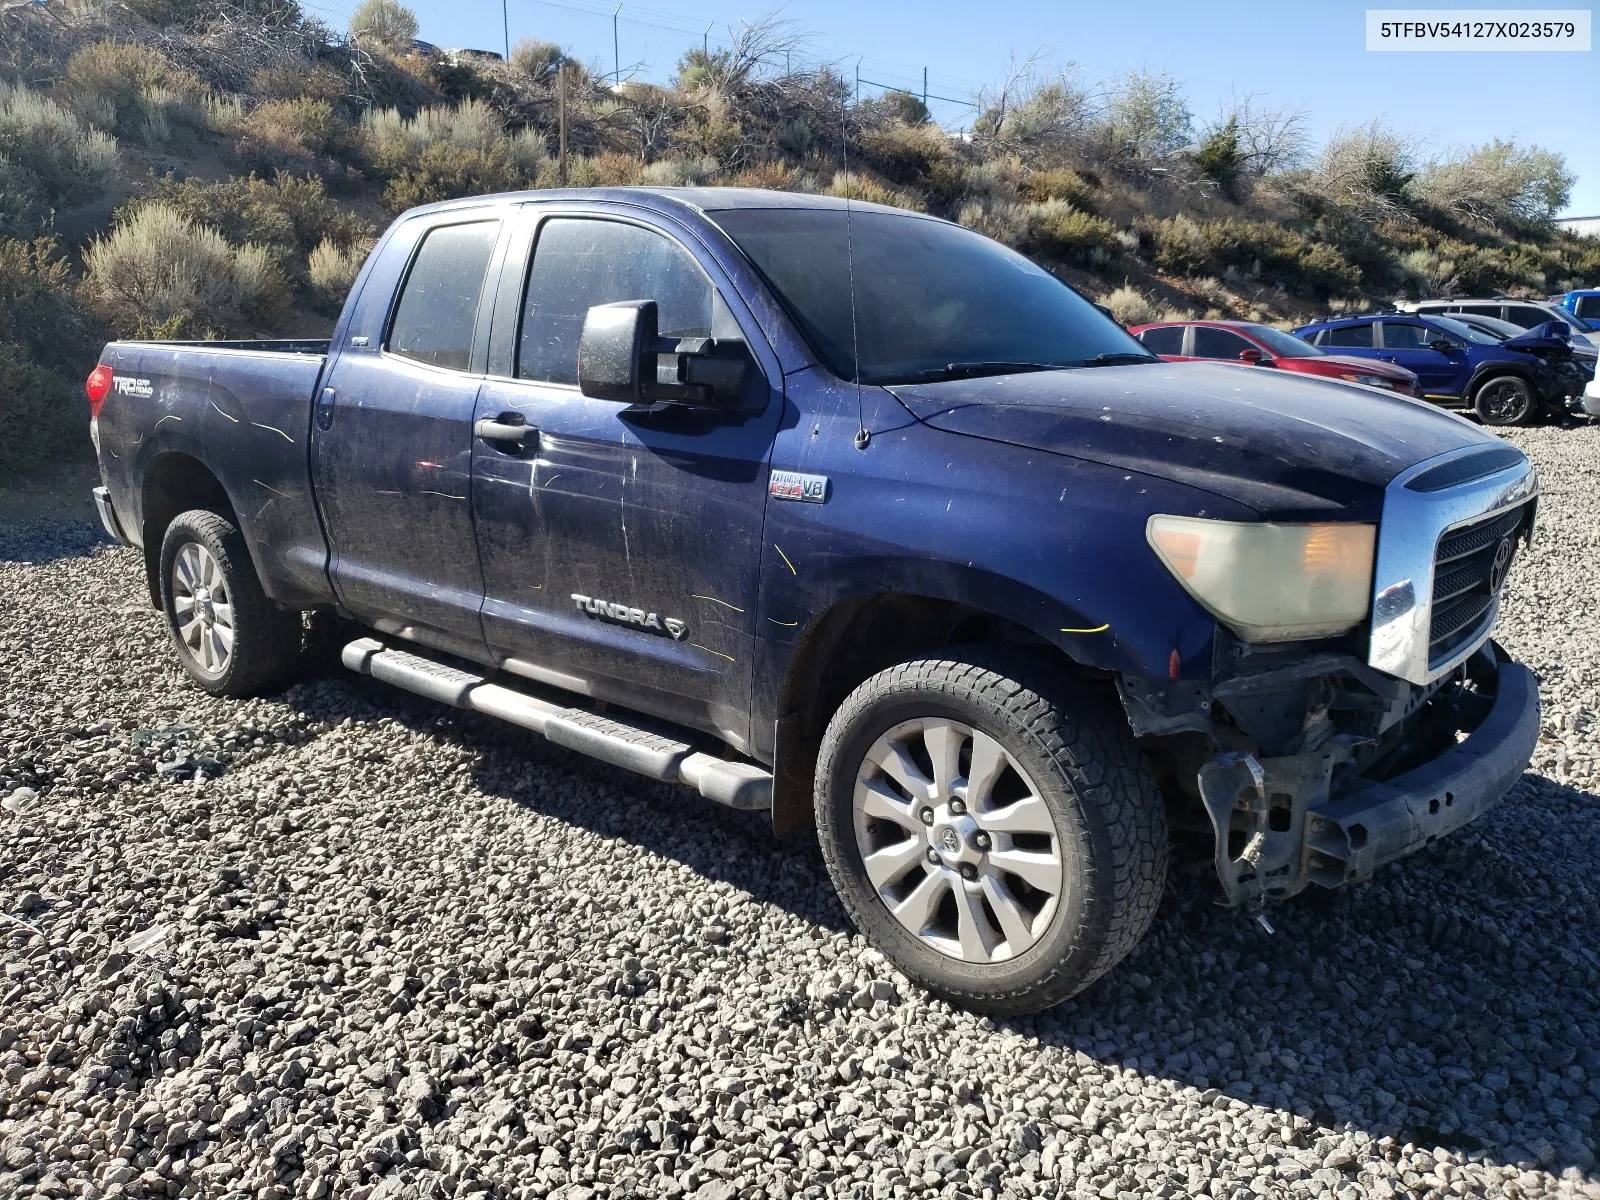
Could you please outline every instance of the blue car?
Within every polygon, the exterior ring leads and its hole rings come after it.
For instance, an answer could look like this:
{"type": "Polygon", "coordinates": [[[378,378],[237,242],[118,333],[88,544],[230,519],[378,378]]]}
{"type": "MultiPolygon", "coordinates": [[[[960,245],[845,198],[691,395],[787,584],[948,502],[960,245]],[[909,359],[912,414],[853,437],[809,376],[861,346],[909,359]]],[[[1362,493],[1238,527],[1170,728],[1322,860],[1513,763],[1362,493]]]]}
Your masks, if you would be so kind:
{"type": "Polygon", "coordinates": [[[1340,355],[1373,358],[1402,366],[1417,374],[1425,398],[1447,408],[1471,410],[1487,425],[1524,425],[1543,412],[1558,416],[1565,412],[1569,382],[1551,360],[1568,353],[1562,339],[1547,324],[1506,342],[1449,317],[1394,313],[1361,316],[1314,322],[1293,331],[1315,346],[1340,355]]]}
{"type": "Polygon", "coordinates": [[[1571,314],[1592,331],[1600,333],[1600,289],[1580,289],[1567,292],[1559,302],[1561,307],[1571,314]]]}

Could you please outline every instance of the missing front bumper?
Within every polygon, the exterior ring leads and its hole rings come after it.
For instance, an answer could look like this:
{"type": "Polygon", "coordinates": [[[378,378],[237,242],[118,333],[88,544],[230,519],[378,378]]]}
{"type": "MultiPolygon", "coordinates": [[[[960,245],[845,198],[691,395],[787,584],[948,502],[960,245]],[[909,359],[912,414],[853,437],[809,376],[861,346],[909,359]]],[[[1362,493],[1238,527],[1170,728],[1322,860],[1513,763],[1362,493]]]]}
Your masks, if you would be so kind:
{"type": "Polygon", "coordinates": [[[1467,824],[1498,802],[1525,770],[1539,736],[1540,714],[1536,676],[1492,647],[1496,658],[1492,706],[1469,736],[1435,758],[1401,776],[1328,800],[1332,772],[1351,756],[1348,746],[1335,739],[1311,754],[1259,760],[1238,752],[1222,755],[1200,768],[1200,794],[1216,833],[1216,868],[1227,903],[1234,904],[1291,896],[1313,882],[1329,888],[1369,878],[1378,867],[1402,857],[1467,824]]]}

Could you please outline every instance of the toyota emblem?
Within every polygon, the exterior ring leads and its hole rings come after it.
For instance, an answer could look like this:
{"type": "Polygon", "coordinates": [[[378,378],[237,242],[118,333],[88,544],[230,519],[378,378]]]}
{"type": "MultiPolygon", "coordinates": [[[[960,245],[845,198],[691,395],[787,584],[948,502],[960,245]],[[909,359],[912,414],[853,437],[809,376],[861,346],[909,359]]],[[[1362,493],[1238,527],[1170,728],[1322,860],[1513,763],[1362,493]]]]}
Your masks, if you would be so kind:
{"type": "Polygon", "coordinates": [[[1489,572],[1488,583],[1491,594],[1498,593],[1504,581],[1514,554],[1514,542],[1510,536],[1501,539],[1496,548],[1489,572]]]}
{"type": "Polygon", "coordinates": [[[946,827],[941,834],[941,841],[944,849],[947,853],[954,854],[960,851],[960,839],[955,829],[946,827]]]}

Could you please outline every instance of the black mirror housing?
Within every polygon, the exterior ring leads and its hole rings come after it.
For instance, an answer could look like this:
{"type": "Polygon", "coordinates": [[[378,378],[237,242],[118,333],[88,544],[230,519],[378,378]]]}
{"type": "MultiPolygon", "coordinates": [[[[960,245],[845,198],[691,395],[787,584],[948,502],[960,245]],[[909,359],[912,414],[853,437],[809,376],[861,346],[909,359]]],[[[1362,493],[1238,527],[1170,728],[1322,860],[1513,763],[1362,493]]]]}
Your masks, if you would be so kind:
{"type": "Polygon", "coordinates": [[[683,404],[718,407],[737,402],[746,366],[746,350],[741,342],[708,338],[660,338],[658,308],[655,301],[625,301],[593,306],[588,310],[579,342],[578,371],[580,392],[587,396],[628,404],[683,404]]]}
{"type": "Polygon", "coordinates": [[[654,300],[616,302],[593,306],[587,311],[579,343],[578,360],[579,387],[582,395],[629,404],[637,404],[646,401],[644,366],[647,352],[653,352],[657,341],[658,307],[654,300]]]}

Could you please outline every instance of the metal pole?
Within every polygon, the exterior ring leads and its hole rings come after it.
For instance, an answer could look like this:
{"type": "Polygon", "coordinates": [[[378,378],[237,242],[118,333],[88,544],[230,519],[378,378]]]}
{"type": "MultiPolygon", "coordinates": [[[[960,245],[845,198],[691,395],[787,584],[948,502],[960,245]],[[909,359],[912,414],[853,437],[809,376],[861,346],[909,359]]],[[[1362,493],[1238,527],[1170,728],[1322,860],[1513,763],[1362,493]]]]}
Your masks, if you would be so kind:
{"type": "Polygon", "coordinates": [[[854,96],[855,102],[859,104],[860,100],[860,58],[855,66],[855,79],[854,96]]]}
{"type": "Polygon", "coordinates": [[[509,36],[508,0],[502,0],[505,56],[505,61],[509,64],[510,59],[509,36]]]}
{"type": "Polygon", "coordinates": [[[613,16],[614,58],[614,84],[620,86],[620,56],[618,28],[618,19],[620,12],[621,5],[620,2],[613,16]]]}
{"type": "Polygon", "coordinates": [[[565,62],[558,66],[558,121],[559,135],[558,180],[561,186],[566,186],[568,182],[568,80],[565,62]]]}
{"type": "Polygon", "coordinates": [[[709,32],[712,26],[709,22],[707,28],[703,35],[703,56],[709,60],[709,32]]]}
{"type": "Polygon", "coordinates": [[[922,101],[923,106],[926,110],[928,97],[928,68],[925,66],[923,70],[923,78],[922,101]]]}

